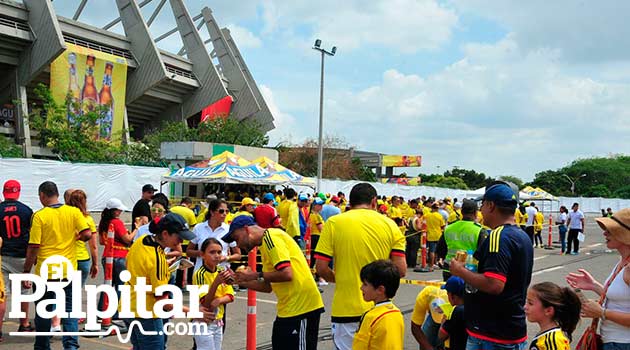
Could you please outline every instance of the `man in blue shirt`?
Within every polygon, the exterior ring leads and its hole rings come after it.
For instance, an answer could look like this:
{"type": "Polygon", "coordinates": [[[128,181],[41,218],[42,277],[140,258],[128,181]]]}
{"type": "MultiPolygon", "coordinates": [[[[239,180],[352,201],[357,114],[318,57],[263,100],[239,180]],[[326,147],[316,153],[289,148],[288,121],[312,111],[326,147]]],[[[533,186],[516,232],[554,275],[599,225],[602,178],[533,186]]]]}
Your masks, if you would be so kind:
{"type": "Polygon", "coordinates": [[[466,270],[465,264],[454,259],[450,262],[451,274],[462,278],[467,283],[467,292],[464,297],[466,326],[468,335],[467,350],[520,350],[526,348],[527,332],[526,320],[523,306],[526,300],[527,289],[531,280],[533,261],[533,250],[530,238],[514,223],[514,214],[518,201],[517,193],[512,184],[500,181],[488,186],[482,200],[481,210],[485,224],[493,230],[473,256],[478,260],[477,272],[466,270]]]}
{"type": "Polygon", "coordinates": [[[320,214],[325,222],[331,217],[333,216],[341,213],[341,211],[339,207],[340,200],[337,196],[333,196],[331,199],[329,204],[324,205],[322,210],[320,214]]]}

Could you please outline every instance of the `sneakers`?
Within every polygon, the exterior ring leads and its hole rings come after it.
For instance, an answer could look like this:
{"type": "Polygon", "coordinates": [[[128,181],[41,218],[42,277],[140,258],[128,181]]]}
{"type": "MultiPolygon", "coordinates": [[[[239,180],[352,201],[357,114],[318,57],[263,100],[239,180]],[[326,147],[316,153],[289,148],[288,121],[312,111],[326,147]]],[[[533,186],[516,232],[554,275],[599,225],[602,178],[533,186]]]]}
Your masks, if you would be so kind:
{"type": "Polygon", "coordinates": [[[571,252],[570,255],[578,255],[578,252],[571,252]]]}
{"type": "Polygon", "coordinates": [[[329,283],[324,280],[319,280],[317,283],[318,286],[327,286],[328,284],[329,283]]]}
{"type": "Polygon", "coordinates": [[[51,326],[50,332],[61,332],[61,330],[62,330],[60,325],[58,326],[51,326]]]}

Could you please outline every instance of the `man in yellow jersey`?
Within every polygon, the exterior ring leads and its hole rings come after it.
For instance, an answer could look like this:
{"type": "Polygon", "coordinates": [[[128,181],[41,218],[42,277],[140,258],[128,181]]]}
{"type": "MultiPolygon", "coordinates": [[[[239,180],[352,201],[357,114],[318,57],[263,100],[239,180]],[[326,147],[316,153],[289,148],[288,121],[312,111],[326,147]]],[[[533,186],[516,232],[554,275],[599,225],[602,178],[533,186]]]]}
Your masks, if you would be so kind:
{"type": "Polygon", "coordinates": [[[447,292],[439,287],[433,286],[425,286],[417,296],[411,318],[411,329],[414,337],[422,349],[434,349],[439,344],[438,333],[444,317],[444,313],[441,307],[444,304],[448,304],[448,297],[447,292]]]}
{"type": "Polygon", "coordinates": [[[392,220],[378,213],[375,209],[377,204],[376,189],[367,183],[361,183],[354,186],[350,193],[350,204],[353,210],[329,218],[324,225],[315,253],[317,273],[329,282],[336,282],[332,306],[332,331],[333,339],[336,349],[346,350],[351,349],[354,334],[357,330],[361,316],[372,307],[373,303],[365,302],[361,296],[361,281],[359,276],[361,268],[371,262],[382,259],[391,259],[398,269],[401,276],[405,276],[407,267],[405,257],[405,238],[396,225],[392,220]],[[328,263],[334,259],[335,271],[331,270],[328,263]]]}
{"type": "Polygon", "coordinates": [[[453,206],[453,210],[449,213],[448,221],[448,225],[462,219],[462,211],[461,213],[462,203],[460,202],[455,202],[453,206]]]}
{"type": "Polygon", "coordinates": [[[299,213],[299,209],[296,201],[295,201],[297,193],[292,188],[288,188],[284,190],[286,199],[282,201],[279,205],[277,209],[279,215],[281,219],[281,224],[282,226],[290,237],[297,237],[301,236],[300,231],[299,213]]]}
{"type": "Polygon", "coordinates": [[[197,219],[194,212],[191,208],[193,204],[192,200],[188,197],[184,197],[180,202],[180,205],[171,207],[170,211],[179,215],[183,217],[186,221],[190,228],[192,228],[197,224],[197,219]]]}
{"type": "Polygon", "coordinates": [[[439,204],[436,202],[434,202],[431,207],[431,212],[425,215],[425,219],[427,227],[427,250],[429,253],[429,272],[433,271],[434,265],[436,262],[436,256],[437,244],[439,240],[442,235],[445,225],[444,217],[438,212],[439,204]]]}
{"type": "Polygon", "coordinates": [[[262,272],[248,270],[236,273],[236,282],[241,286],[266,293],[275,292],[277,299],[277,316],[273,324],[272,339],[272,347],[277,350],[286,349],[300,349],[313,350],[317,348],[318,334],[320,316],[324,309],[323,302],[303,253],[297,243],[282,230],[274,228],[264,229],[257,225],[252,217],[241,216],[234,219],[227,234],[221,239],[227,243],[236,242],[241,249],[248,251],[255,247],[259,247],[262,260],[262,272]]]}
{"type": "MultiPolygon", "coordinates": [[[[56,184],[50,181],[45,181],[39,187],[39,199],[44,208],[38,211],[33,215],[28,246],[24,266],[24,273],[31,273],[32,267],[36,264],[34,272],[49,281],[67,281],[68,275],[67,268],[62,267],[61,271],[40,271],[41,266],[47,258],[57,255],[62,256],[69,260],[73,267],[77,267],[76,248],[76,240],[88,241],[92,235],[85,218],[78,208],[61,204],[58,199],[59,193],[56,184]]],[[[51,319],[41,318],[36,312],[35,319],[36,332],[50,332],[51,319]]],[[[74,318],[61,318],[63,332],[78,332],[78,320],[74,318]]],[[[63,349],[77,349],[79,345],[78,336],[62,336],[63,349]]],[[[50,336],[37,336],[35,340],[35,349],[50,349],[50,336]]],[[[72,312],[72,284],[68,284],[64,289],[66,301],[66,312],[72,312]]],[[[47,291],[37,304],[43,301],[55,298],[55,291],[47,291]]],[[[22,287],[31,288],[31,282],[25,281],[22,287]]],[[[52,305],[48,305],[47,310],[52,311],[52,305]]]]}

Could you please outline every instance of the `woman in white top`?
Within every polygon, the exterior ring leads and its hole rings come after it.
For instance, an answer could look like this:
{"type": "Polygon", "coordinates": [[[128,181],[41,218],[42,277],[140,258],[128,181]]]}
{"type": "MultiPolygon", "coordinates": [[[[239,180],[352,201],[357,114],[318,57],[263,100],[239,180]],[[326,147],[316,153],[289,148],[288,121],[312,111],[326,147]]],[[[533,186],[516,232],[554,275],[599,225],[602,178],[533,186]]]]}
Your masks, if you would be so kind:
{"type": "Polygon", "coordinates": [[[567,227],[566,225],[568,217],[568,210],[564,205],[560,207],[560,213],[556,221],[556,223],[558,226],[560,242],[561,242],[561,254],[565,254],[566,248],[566,239],[567,227]]]}
{"type": "Polygon", "coordinates": [[[582,303],[582,315],[591,318],[600,318],[600,331],[604,344],[603,350],[630,350],[630,207],[619,211],[609,218],[596,218],[597,222],[602,229],[608,249],[617,249],[621,256],[620,262],[616,265],[611,274],[603,285],[595,280],[587,271],[580,269],[575,273],[570,273],[567,277],[567,281],[572,287],[593,291],[604,298],[603,306],[593,300],[582,303]]]}

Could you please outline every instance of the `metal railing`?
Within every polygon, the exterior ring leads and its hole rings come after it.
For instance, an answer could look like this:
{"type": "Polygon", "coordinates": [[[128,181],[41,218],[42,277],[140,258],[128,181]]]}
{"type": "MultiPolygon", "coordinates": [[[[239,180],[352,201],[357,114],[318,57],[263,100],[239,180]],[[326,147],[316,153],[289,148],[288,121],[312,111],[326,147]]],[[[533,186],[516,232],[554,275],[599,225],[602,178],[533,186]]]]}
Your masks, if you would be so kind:
{"type": "Polygon", "coordinates": [[[197,80],[195,76],[192,72],[182,70],[182,69],[175,67],[171,65],[165,64],[166,70],[171,73],[179,75],[190,79],[197,80]]]}
{"type": "Polygon", "coordinates": [[[23,22],[19,22],[14,20],[9,19],[0,17],[0,25],[6,26],[15,29],[31,32],[30,28],[28,24],[23,22]]]}
{"type": "Polygon", "coordinates": [[[110,54],[123,57],[129,59],[135,60],[135,59],[131,52],[127,50],[122,50],[105,46],[68,36],[69,35],[64,35],[65,42],[84,47],[110,54]]]}

